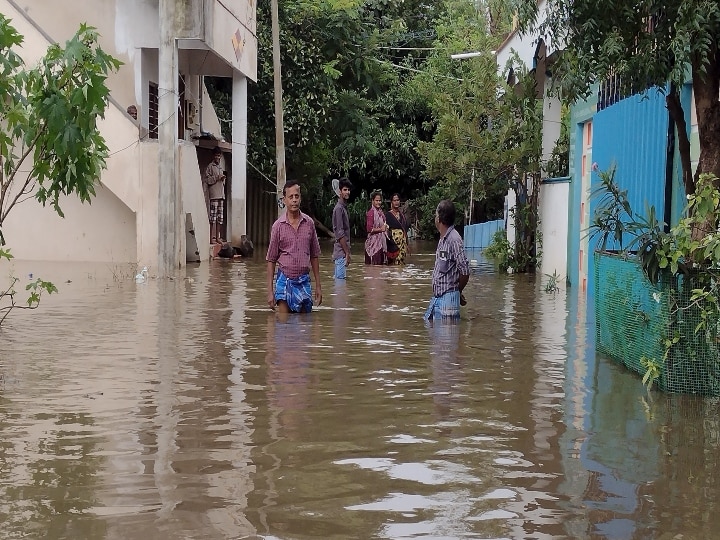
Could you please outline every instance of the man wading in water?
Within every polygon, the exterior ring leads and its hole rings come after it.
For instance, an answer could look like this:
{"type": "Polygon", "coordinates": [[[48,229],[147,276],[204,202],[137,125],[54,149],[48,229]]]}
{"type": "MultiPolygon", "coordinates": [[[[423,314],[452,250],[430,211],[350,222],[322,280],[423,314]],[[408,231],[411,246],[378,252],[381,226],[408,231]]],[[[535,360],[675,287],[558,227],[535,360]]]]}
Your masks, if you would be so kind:
{"type": "Polygon", "coordinates": [[[267,283],[268,289],[267,300],[269,307],[282,313],[293,312],[310,312],[314,303],[319,306],[322,302],[322,295],[319,277],[319,265],[320,245],[312,218],[300,211],[300,186],[297,181],[288,180],[283,187],[283,196],[286,212],[273,223],[267,255],[267,283]],[[311,267],[315,284],[314,298],[313,297],[309,273],[311,267]],[[279,266],[276,276],[276,265],[279,266]]]}
{"type": "Polygon", "coordinates": [[[425,321],[437,319],[458,319],[460,315],[460,306],[467,304],[462,292],[469,280],[469,267],[462,239],[454,227],[455,217],[455,207],[451,200],[443,200],[438,205],[435,216],[435,223],[440,235],[436,253],[436,259],[432,277],[433,297],[424,316],[425,321]]]}

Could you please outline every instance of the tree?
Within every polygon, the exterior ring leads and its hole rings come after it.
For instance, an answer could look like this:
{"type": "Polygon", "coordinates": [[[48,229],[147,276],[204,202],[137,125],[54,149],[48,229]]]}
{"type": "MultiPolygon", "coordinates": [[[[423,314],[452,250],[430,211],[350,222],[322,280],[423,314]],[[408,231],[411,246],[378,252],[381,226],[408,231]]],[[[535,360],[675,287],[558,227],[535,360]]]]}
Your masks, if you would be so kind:
{"type": "MultiPolygon", "coordinates": [[[[423,73],[417,74],[410,88],[428,102],[432,112],[433,137],[431,141],[419,143],[419,149],[428,177],[445,187],[445,197],[456,199],[462,211],[474,185],[474,198],[486,203],[487,219],[502,217],[504,196],[510,188],[517,193],[515,221],[517,230],[513,268],[517,271],[532,271],[536,265],[537,199],[541,149],[542,105],[536,98],[534,78],[523,72],[517,74],[518,84],[511,87],[498,73],[495,57],[490,50],[496,48],[501,37],[488,33],[487,17],[469,1],[453,2],[450,10],[437,26],[437,38],[433,55],[428,60],[423,73]],[[450,54],[464,51],[487,51],[485,55],[460,61],[450,59],[450,54]]],[[[430,196],[438,196],[435,189],[430,196]]]]}
{"type": "MultiPolygon", "coordinates": [[[[13,257],[6,245],[2,227],[10,212],[20,203],[32,197],[42,204],[48,204],[62,217],[59,197],[74,194],[87,203],[95,193],[95,187],[106,164],[107,148],[97,125],[107,106],[109,91],[105,84],[108,74],[118,69],[121,63],[97,46],[98,35],[94,28],[85,25],[62,47],[57,44],[51,45],[36,67],[27,69],[14,49],[22,44],[23,38],[4,15],[0,14],[0,100],[0,193],[0,259],[13,257]]],[[[36,308],[42,292],[56,292],[53,284],[37,279],[25,288],[31,292],[26,307],[16,303],[14,287],[18,280],[11,277],[11,285],[4,291],[0,291],[0,324],[14,307],[36,308]]]]}
{"type": "Polygon", "coordinates": [[[686,194],[693,194],[700,174],[711,173],[720,178],[720,103],[718,99],[720,88],[720,4],[715,0],[641,0],[630,2],[619,0],[600,2],[593,0],[547,0],[544,20],[540,19],[539,3],[535,0],[514,0],[519,12],[522,30],[527,30],[535,27],[555,44],[562,44],[563,52],[558,63],[553,68],[555,78],[560,80],[562,89],[570,99],[586,96],[595,83],[616,77],[624,94],[637,93],[654,86],[663,89],[667,87],[666,101],[669,112],[676,125],[686,194]],[[689,78],[692,82],[695,97],[700,145],[699,161],[694,176],[691,168],[688,132],[680,91],[689,78]]]}

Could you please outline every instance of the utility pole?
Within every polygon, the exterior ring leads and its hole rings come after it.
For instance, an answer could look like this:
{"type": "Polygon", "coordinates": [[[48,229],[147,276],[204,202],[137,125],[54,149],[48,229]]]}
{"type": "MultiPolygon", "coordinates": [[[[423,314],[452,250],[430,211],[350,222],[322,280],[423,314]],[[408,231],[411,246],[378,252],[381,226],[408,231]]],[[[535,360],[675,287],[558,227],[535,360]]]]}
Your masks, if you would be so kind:
{"type": "Polygon", "coordinates": [[[474,193],[475,171],[475,167],[473,167],[472,172],[471,180],[470,197],[470,201],[469,208],[470,206],[469,223],[467,224],[471,225],[473,220],[474,200],[474,193]]]}
{"type": "MultiPolygon", "coordinates": [[[[280,55],[279,26],[278,0],[271,0],[272,37],[273,45],[274,98],[276,145],[276,161],[277,165],[276,188],[277,202],[282,198],[282,192],[286,177],[284,134],[282,92],[282,85],[280,55]]],[[[278,206],[278,215],[282,214],[282,209],[278,206]]]]}

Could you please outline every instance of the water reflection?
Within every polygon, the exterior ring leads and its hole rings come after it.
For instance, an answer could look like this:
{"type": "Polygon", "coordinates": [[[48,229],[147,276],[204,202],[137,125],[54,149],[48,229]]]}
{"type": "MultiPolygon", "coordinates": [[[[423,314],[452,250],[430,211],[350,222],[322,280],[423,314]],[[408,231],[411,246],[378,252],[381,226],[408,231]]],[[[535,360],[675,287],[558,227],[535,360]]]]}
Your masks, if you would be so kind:
{"type": "MultiPolygon", "coordinates": [[[[459,323],[425,327],[421,319],[429,297],[434,245],[415,248],[409,264],[399,268],[352,266],[347,282],[333,281],[331,260],[323,258],[324,305],[308,316],[278,317],[265,308],[263,257],[238,262],[222,261],[191,267],[181,279],[140,284],[118,278],[117,268],[64,265],[47,266],[44,277],[60,284],[61,294],[49,297],[38,312],[18,313],[0,332],[0,517],[4,537],[107,538],[658,538],[713,538],[720,519],[711,509],[718,498],[720,419],[716,400],[646,393],[638,377],[594,353],[592,322],[582,298],[572,289],[549,295],[529,276],[499,276],[480,254],[471,254],[473,275],[466,292],[469,302],[459,323]]],[[[39,271],[17,263],[17,274],[39,271]]]]}
{"type": "Polygon", "coordinates": [[[430,344],[430,350],[429,361],[431,366],[432,380],[430,388],[439,424],[451,418],[454,412],[453,408],[462,402],[459,395],[466,384],[458,351],[460,336],[460,325],[451,321],[438,321],[427,324],[430,344]]]}

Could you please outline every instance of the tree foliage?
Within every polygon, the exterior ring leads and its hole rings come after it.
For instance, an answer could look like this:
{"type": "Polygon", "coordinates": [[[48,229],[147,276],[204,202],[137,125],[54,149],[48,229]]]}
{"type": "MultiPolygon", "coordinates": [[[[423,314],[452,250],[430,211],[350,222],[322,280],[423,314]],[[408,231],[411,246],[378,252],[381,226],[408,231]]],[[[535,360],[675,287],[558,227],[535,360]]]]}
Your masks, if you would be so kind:
{"type": "MultiPolygon", "coordinates": [[[[499,74],[493,50],[498,46],[501,37],[489,33],[487,17],[469,2],[455,2],[438,24],[434,53],[428,60],[422,73],[417,74],[407,89],[426,99],[431,110],[432,140],[418,143],[427,178],[442,187],[446,198],[453,198],[461,210],[467,210],[471,191],[474,199],[481,203],[484,213],[481,220],[502,218],[504,197],[510,188],[516,192],[517,206],[515,216],[517,232],[515,271],[532,270],[536,264],[537,198],[541,152],[542,104],[536,99],[535,80],[522,70],[517,73],[517,84],[508,85],[504,76],[499,74]],[[461,60],[452,60],[450,54],[465,51],[478,51],[486,54],[461,60]]],[[[421,228],[430,229],[432,225],[426,222],[421,228]]]]}
{"type": "Polygon", "coordinates": [[[595,83],[606,81],[611,77],[625,95],[641,92],[648,88],[655,87],[667,92],[668,109],[677,126],[686,193],[694,194],[696,181],[700,174],[712,173],[720,177],[720,103],[718,97],[720,86],[720,4],[715,0],[641,0],[633,2],[618,0],[599,2],[592,0],[547,0],[545,13],[540,11],[540,4],[534,0],[514,0],[524,30],[535,28],[551,40],[555,47],[564,49],[560,60],[553,68],[554,76],[567,96],[572,99],[588,95],[595,83]],[[688,80],[692,81],[695,98],[700,142],[699,164],[693,176],[690,166],[690,148],[686,118],[689,111],[683,110],[679,92],[688,80]]]}
{"type": "MultiPolygon", "coordinates": [[[[447,154],[448,147],[461,142],[437,137],[439,108],[444,107],[449,120],[453,105],[460,109],[473,99],[475,119],[458,118],[457,128],[476,133],[482,108],[496,109],[496,67],[492,58],[486,58],[482,78],[464,87],[465,95],[452,103],[443,101],[445,83],[472,66],[449,61],[450,52],[496,48],[511,27],[512,13],[504,0],[471,1],[467,0],[288,0],[279,6],[287,175],[302,181],[306,209],[328,224],[334,199],[328,187],[331,176],[347,175],[354,185],[353,197],[370,204],[362,195],[379,188],[387,195],[398,191],[403,198],[427,197],[433,187],[433,199],[441,194],[459,201],[469,197],[467,163],[494,164],[485,176],[496,180],[484,200],[489,214],[502,211],[502,188],[507,189],[508,177],[501,174],[497,152],[490,150],[498,139],[488,136],[478,142],[483,159],[453,159],[462,153],[447,154]],[[455,44],[448,42],[452,33],[455,44]]],[[[275,176],[275,133],[273,101],[273,72],[269,6],[258,4],[258,83],[251,86],[248,103],[249,109],[248,158],[252,165],[248,173],[254,175],[254,166],[270,179],[275,176]]],[[[425,214],[428,201],[418,200],[412,204],[416,216],[427,221],[422,230],[433,235],[434,207],[425,214]]],[[[477,183],[482,198],[487,182],[484,176],[477,183]]],[[[218,116],[230,118],[229,111],[218,116]]],[[[213,97],[216,104],[223,99],[213,97]]]]}

